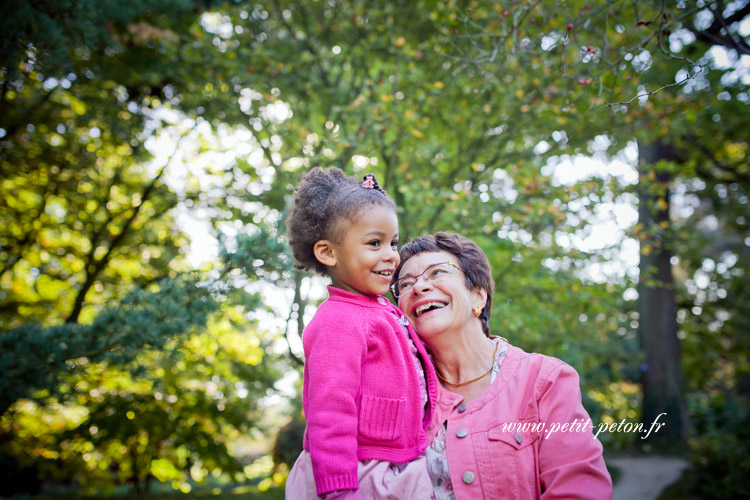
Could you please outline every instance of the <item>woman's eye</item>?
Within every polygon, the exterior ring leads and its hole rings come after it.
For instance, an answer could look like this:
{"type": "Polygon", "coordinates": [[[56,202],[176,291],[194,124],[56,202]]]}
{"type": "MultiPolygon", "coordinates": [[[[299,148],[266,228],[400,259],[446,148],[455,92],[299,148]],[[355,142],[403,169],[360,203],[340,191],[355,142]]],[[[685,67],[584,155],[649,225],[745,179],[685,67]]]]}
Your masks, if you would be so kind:
{"type": "Polygon", "coordinates": [[[432,279],[436,278],[446,273],[446,270],[445,270],[441,268],[437,268],[432,270],[429,274],[429,278],[432,279]]]}
{"type": "Polygon", "coordinates": [[[407,289],[413,286],[413,282],[411,280],[407,280],[405,281],[401,281],[398,285],[399,292],[407,289]]]}

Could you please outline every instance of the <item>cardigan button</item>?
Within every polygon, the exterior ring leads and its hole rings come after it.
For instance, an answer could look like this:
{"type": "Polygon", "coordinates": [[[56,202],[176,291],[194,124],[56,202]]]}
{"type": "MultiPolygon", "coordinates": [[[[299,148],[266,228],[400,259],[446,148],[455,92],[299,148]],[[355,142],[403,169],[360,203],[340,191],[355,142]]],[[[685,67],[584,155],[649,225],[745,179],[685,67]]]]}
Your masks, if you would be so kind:
{"type": "Polygon", "coordinates": [[[380,295],[377,299],[377,301],[380,305],[384,306],[388,304],[389,303],[387,299],[385,297],[381,296],[380,295]]]}
{"type": "Polygon", "coordinates": [[[465,484],[472,484],[475,478],[474,474],[470,471],[463,472],[462,479],[465,484]]]}
{"type": "Polygon", "coordinates": [[[467,407],[466,403],[463,403],[463,402],[458,406],[457,411],[460,413],[462,413],[466,411],[467,407]]]}
{"type": "Polygon", "coordinates": [[[521,444],[523,440],[521,435],[519,434],[521,433],[516,432],[515,434],[515,438],[516,442],[520,445],[521,444]]]}
{"type": "Polygon", "coordinates": [[[467,430],[462,428],[463,429],[459,429],[456,431],[456,435],[458,438],[462,438],[464,437],[468,434],[467,430]]]}

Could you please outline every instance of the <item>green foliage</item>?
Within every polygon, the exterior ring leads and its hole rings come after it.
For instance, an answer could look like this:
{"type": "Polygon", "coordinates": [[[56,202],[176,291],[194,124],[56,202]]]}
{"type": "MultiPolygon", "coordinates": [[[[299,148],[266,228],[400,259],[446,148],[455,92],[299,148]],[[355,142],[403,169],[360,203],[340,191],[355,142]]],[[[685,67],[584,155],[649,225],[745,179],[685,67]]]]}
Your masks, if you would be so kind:
{"type": "MultiPolygon", "coordinates": [[[[5,465],[4,491],[30,491],[37,476],[80,485],[88,491],[127,482],[137,490],[147,489],[155,479],[180,486],[225,472],[235,479],[245,475],[237,457],[247,436],[260,422],[259,402],[279,377],[267,334],[252,318],[264,308],[261,297],[242,288],[266,276],[288,279],[289,272],[269,231],[262,229],[269,247],[245,245],[240,252],[223,253],[225,266],[210,273],[187,273],[183,254],[188,241],[175,222],[180,212],[191,208],[209,215],[216,232],[225,217],[247,223],[250,232],[266,223],[246,188],[260,176],[247,161],[232,171],[231,196],[224,192],[225,164],[213,165],[198,174],[179,174],[180,161],[154,146],[155,136],[170,134],[177,145],[194,144],[197,155],[214,146],[205,138],[207,121],[231,121],[224,111],[235,108],[237,94],[217,85],[215,94],[209,90],[220,74],[219,60],[212,34],[202,28],[199,17],[213,2],[12,2],[3,4],[4,40],[0,103],[0,283],[1,400],[0,457],[5,465]],[[204,182],[215,173],[222,182],[211,189],[204,182]]],[[[225,74],[237,72],[233,63],[224,67],[225,74]]]]}
{"type": "Polygon", "coordinates": [[[86,487],[115,483],[131,483],[139,490],[147,489],[151,478],[180,487],[188,480],[202,482],[217,469],[238,480],[244,479],[243,467],[235,456],[232,444],[249,430],[260,417],[258,403],[278,375],[269,356],[264,355],[265,345],[255,343],[248,333],[220,327],[212,330],[213,334],[194,336],[168,356],[151,355],[152,361],[142,359],[138,362],[149,370],[135,384],[125,376],[119,384],[115,376],[88,374],[85,383],[89,390],[84,402],[88,415],[84,422],[58,437],[62,447],[84,455],[87,474],[78,480],[86,487]],[[84,452],[93,445],[93,451],[84,452]]]}
{"type": "Polygon", "coordinates": [[[278,377],[274,356],[266,353],[268,346],[247,320],[248,312],[259,309],[260,301],[237,288],[208,279],[200,273],[189,273],[176,280],[165,280],[155,292],[136,291],[127,295],[122,302],[100,313],[91,324],[54,327],[22,327],[0,335],[3,345],[3,394],[5,407],[2,430],[11,439],[3,444],[0,455],[5,457],[23,455],[25,450],[35,450],[34,454],[21,462],[22,470],[37,469],[39,474],[62,480],[74,479],[87,490],[118,483],[132,484],[137,491],[147,490],[153,478],[182,487],[188,479],[200,481],[217,470],[244,478],[232,444],[258,423],[260,416],[258,403],[278,377]],[[19,398],[35,398],[44,406],[36,406],[19,398]]]}
{"type": "Polygon", "coordinates": [[[104,310],[89,324],[67,324],[45,327],[35,324],[28,324],[0,334],[0,370],[2,374],[0,381],[0,415],[4,413],[12,403],[22,398],[64,396],[60,392],[61,377],[91,363],[101,362],[114,365],[126,365],[138,357],[143,349],[160,349],[174,339],[206,324],[210,315],[218,310],[218,304],[205,288],[198,286],[200,275],[193,273],[184,275],[178,279],[162,281],[155,293],[137,289],[125,296],[121,302],[104,310]]]}
{"type": "Polygon", "coordinates": [[[86,0],[73,2],[67,1],[45,0],[33,3],[13,0],[4,3],[0,11],[4,36],[0,48],[0,65],[12,75],[21,67],[32,68],[49,76],[56,77],[71,69],[82,54],[104,51],[119,51],[127,47],[147,45],[168,34],[148,29],[146,22],[167,23],[175,24],[191,18],[200,10],[212,8],[224,2],[211,0],[140,0],[127,2],[86,0]]]}
{"type": "Polygon", "coordinates": [[[690,453],[693,466],[689,477],[686,481],[686,488],[691,498],[702,499],[727,499],[747,497],[750,493],[746,479],[747,471],[750,466],[750,436],[746,423],[750,415],[748,401],[729,392],[695,398],[692,402],[693,408],[692,414],[695,427],[695,435],[690,441],[690,453]]]}

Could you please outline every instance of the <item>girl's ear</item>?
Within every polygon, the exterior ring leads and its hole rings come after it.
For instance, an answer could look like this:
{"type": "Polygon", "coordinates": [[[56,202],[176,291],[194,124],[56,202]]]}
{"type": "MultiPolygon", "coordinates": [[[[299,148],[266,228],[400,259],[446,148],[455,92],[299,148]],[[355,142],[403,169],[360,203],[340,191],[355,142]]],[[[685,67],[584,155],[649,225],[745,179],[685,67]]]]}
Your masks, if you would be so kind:
{"type": "Polygon", "coordinates": [[[317,260],[326,266],[333,267],[336,265],[337,261],[332,242],[328,240],[319,240],[314,245],[313,251],[317,260]]]}

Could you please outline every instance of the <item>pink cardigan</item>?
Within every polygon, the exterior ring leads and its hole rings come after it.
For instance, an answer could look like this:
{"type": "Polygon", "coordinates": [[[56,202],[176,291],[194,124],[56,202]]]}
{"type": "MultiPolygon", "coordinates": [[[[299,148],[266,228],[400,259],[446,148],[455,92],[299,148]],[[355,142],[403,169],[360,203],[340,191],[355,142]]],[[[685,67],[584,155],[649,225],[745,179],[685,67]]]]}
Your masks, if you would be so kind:
{"type": "Polygon", "coordinates": [[[403,313],[385,298],[359,295],[328,286],[329,297],[318,309],[303,335],[305,359],[303,390],[303,406],[307,422],[303,446],[311,455],[318,496],[333,490],[358,489],[357,468],[359,460],[378,460],[398,463],[411,461],[423,453],[428,443],[425,431],[431,419],[438,385],[434,369],[421,342],[409,324],[408,331],[423,360],[430,404],[423,418],[418,377],[409,345],[399,320],[406,322],[403,313]]]}
{"type": "Polygon", "coordinates": [[[612,498],[612,484],[602,456],[602,445],[594,437],[588,415],[581,403],[578,375],[574,369],[558,359],[538,354],[529,354],[509,344],[506,356],[492,385],[478,397],[467,404],[462,404],[462,397],[440,387],[434,416],[427,435],[432,440],[440,427],[447,421],[447,450],[451,479],[457,499],[587,499],[604,500],[612,498]],[[528,424],[519,428],[510,429],[510,424],[528,424]],[[549,432],[556,424],[560,425],[555,432],[549,432]]]}

